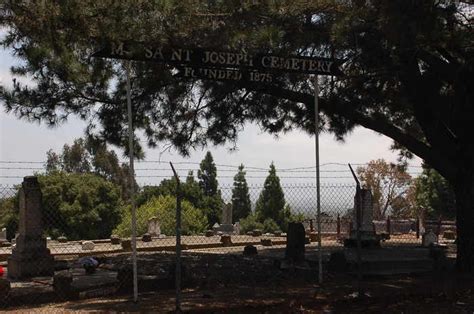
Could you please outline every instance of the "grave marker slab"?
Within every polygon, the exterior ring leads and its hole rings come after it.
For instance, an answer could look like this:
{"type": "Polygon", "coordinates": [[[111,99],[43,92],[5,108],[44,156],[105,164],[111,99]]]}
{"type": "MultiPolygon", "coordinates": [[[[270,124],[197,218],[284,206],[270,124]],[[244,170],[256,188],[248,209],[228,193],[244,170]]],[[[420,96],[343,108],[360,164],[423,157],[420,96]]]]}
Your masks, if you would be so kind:
{"type": "Polygon", "coordinates": [[[42,195],[37,177],[25,177],[22,183],[19,194],[19,235],[16,241],[16,245],[12,250],[11,256],[8,260],[8,277],[18,279],[36,276],[52,276],[54,271],[54,259],[46,245],[46,240],[43,236],[42,213],[42,195]]]}
{"type": "Polygon", "coordinates": [[[157,217],[151,217],[148,221],[148,229],[147,233],[152,236],[159,236],[161,233],[161,228],[160,223],[157,217]]]}
{"type": "Polygon", "coordinates": [[[234,227],[232,223],[232,204],[225,204],[222,209],[222,224],[218,226],[215,230],[218,232],[221,232],[227,234],[234,233],[234,227]]]}

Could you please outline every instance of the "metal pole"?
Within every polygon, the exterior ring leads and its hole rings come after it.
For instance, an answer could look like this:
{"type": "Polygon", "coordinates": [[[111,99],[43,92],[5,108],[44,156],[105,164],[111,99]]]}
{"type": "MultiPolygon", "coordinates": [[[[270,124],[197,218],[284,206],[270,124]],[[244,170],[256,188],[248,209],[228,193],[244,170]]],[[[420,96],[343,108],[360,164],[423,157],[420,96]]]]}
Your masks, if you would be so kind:
{"type": "Polygon", "coordinates": [[[126,61],[126,76],[127,106],[128,119],[129,147],[130,186],[130,195],[132,211],[132,237],[131,241],[132,247],[132,254],[133,276],[133,282],[134,302],[138,302],[138,289],[137,266],[136,234],[136,211],[135,196],[134,153],[134,145],[133,140],[134,134],[132,120],[131,88],[130,77],[130,61],[126,61]]]}
{"type": "Polygon", "coordinates": [[[319,90],[318,77],[316,74],[314,77],[314,95],[315,117],[315,141],[316,175],[316,186],[317,208],[317,218],[318,240],[318,279],[320,285],[323,281],[322,256],[322,245],[321,222],[321,215],[320,192],[320,175],[319,144],[319,132],[318,128],[319,124],[319,106],[318,102],[319,90]]]}
{"type": "Polygon", "coordinates": [[[355,208],[354,208],[356,216],[356,243],[357,247],[356,251],[357,257],[357,275],[358,297],[360,298],[364,295],[362,289],[362,273],[361,242],[361,236],[360,231],[362,216],[362,203],[363,199],[362,196],[362,192],[359,181],[355,173],[350,164],[348,164],[351,172],[356,182],[355,208]]]}
{"type": "Polygon", "coordinates": [[[181,200],[180,181],[176,171],[172,163],[170,161],[170,165],[177,182],[176,195],[176,204],[177,202],[176,209],[176,264],[175,277],[176,299],[176,312],[179,313],[181,312],[181,200]]]}

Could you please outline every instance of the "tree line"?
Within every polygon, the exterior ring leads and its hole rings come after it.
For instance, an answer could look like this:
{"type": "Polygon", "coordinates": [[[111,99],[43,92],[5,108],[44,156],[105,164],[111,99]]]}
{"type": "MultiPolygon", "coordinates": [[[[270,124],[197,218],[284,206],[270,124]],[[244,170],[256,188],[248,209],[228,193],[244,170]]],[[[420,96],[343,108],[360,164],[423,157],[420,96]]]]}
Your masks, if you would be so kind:
{"type": "MultiPolygon", "coordinates": [[[[46,234],[54,238],[64,236],[72,240],[106,238],[113,234],[124,236],[131,236],[130,178],[128,165],[120,163],[117,154],[104,143],[90,138],[81,138],[75,140],[71,145],[65,144],[61,152],[48,151],[44,174],[38,174],[43,196],[44,225],[46,234]]],[[[233,222],[240,222],[242,233],[260,228],[265,232],[286,231],[289,222],[305,219],[302,215],[293,214],[285,199],[275,167],[272,162],[263,188],[253,210],[246,178],[245,166],[241,164],[234,178],[231,202],[233,211],[232,218],[233,222]]],[[[203,232],[221,221],[222,208],[225,204],[217,179],[217,169],[211,153],[207,152],[199,167],[196,180],[193,171],[189,171],[187,177],[181,184],[181,194],[183,201],[183,234],[195,234],[203,232]]],[[[137,182],[133,183],[137,190],[135,201],[137,208],[138,234],[146,233],[148,219],[156,216],[160,221],[164,234],[174,235],[176,199],[176,178],[163,179],[158,186],[145,186],[139,189],[137,182]]],[[[8,239],[13,238],[18,226],[18,193],[13,197],[0,200],[2,216],[0,224],[6,226],[8,239]]]]}

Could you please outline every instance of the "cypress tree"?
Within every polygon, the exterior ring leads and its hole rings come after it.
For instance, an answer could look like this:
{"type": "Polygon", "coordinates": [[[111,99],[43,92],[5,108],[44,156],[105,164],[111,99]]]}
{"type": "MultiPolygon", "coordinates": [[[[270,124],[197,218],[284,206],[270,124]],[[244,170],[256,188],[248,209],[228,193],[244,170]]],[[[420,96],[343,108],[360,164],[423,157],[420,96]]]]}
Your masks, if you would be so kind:
{"type": "Polygon", "coordinates": [[[269,174],[265,180],[264,187],[257,201],[256,206],[256,211],[260,221],[264,221],[269,218],[272,219],[280,226],[283,224],[283,212],[285,205],[285,200],[283,191],[280,184],[280,179],[276,174],[276,170],[273,161],[270,167],[269,174]]]}
{"type": "Polygon", "coordinates": [[[251,212],[251,204],[247,182],[245,177],[246,173],[243,169],[245,165],[241,164],[238,169],[238,173],[234,176],[234,180],[232,194],[232,210],[233,208],[232,216],[233,222],[236,222],[243,218],[247,217],[251,212]]]}
{"type": "Polygon", "coordinates": [[[201,161],[200,165],[200,169],[198,171],[199,184],[203,191],[206,196],[214,196],[218,194],[218,190],[217,171],[215,164],[213,160],[212,154],[208,151],[205,156],[205,158],[201,161]]]}
{"type": "Polygon", "coordinates": [[[215,223],[220,221],[223,203],[220,190],[218,190],[217,171],[211,152],[207,152],[204,159],[200,162],[200,168],[198,172],[199,185],[204,195],[204,203],[203,208],[204,212],[207,217],[210,227],[215,223]]]}

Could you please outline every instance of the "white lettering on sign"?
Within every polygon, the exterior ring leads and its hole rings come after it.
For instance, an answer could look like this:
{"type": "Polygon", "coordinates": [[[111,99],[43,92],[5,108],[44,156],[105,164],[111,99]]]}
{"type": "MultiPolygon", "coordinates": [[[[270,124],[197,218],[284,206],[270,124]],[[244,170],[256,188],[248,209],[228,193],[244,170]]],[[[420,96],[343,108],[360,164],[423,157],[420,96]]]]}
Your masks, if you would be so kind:
{"type": "MultiPolygon", "coordinates": [[[[196,49],[165,46],[161,47],[155,47],[148,43],[142,43],[116,42],[99,51],[94,53],[95,57],[107,57],[147,61],[154,61],[189,66],[195,69],[199,67],[208,68],[230,68],[238,71],[242,68],[246,68],[244,75],[246,80],[252,71],[258,73],[267,72],[264,70],[273,70],[280,72],[317,73],[325,75],[340,75],[342,74],[337,65],[339,61],[327,58],[319,57],[295,56],[284,56],[261,54],[253,55],[243,51],[226,52],[220,51],[216,51],[197,48],[196,49]]],[[[216,72],[216,77],[222,76],[224,74],[216,72]]]]}
{"type": "Polygon", "coordinates": [[[324,73],[330,73],[331,66],[333,63],[332,61],[324,60],[315,60],[295,58],[288,58],[273,56],[265,56],[261,58],[260,64],[263,68],[267,68],[279,70],[302,71],[316,71],[324,73]]]}
{"type": "Polygon", "coordinates": [[[273,79],[272,75],[269,73],[263,73],[256,71],[247,72],[243,72],[239,70],[229,69],[223,69],[201,68],[184,67],[182,72],[181,72],[184,77],[196,78],[200,78],[214,80],[244,81],[258,82],[267,83],[271,83],[273,79]]]}
{"type": "Polygon", "coordinates": [[[145,57],[148,59],[158,59],[163,60],[165,59],[162,50],[162,48],[152,48],[146,47],[145,50],[145,57]]]}
{"type": "Polygon", "coordinates": [[[113,44],[111,50],[112,55],[127,56],[130,52],[126,50],[125,50],[123,42],[121,42],[117,44],[113,44]]]}
{"type": "Polygon", "coordinates": [[[190,51],[186,49],[173,49],[171,55],[171,60],[174,61],[184,61],[189,62],[190,60],[190,51]],[[183,57],[184,55],[184,59],[183,57]]]}
{"type": "Polygon", "coordinates": [[[243,65],[248,66],[253,66],[253,63],[251,59],[247,54],[243,53],[222,52],[208,51],[204,51],[204,56],[202,60],[201,60],[203,64],[222,65],[234,65],[239,66],[243,65]]]}

